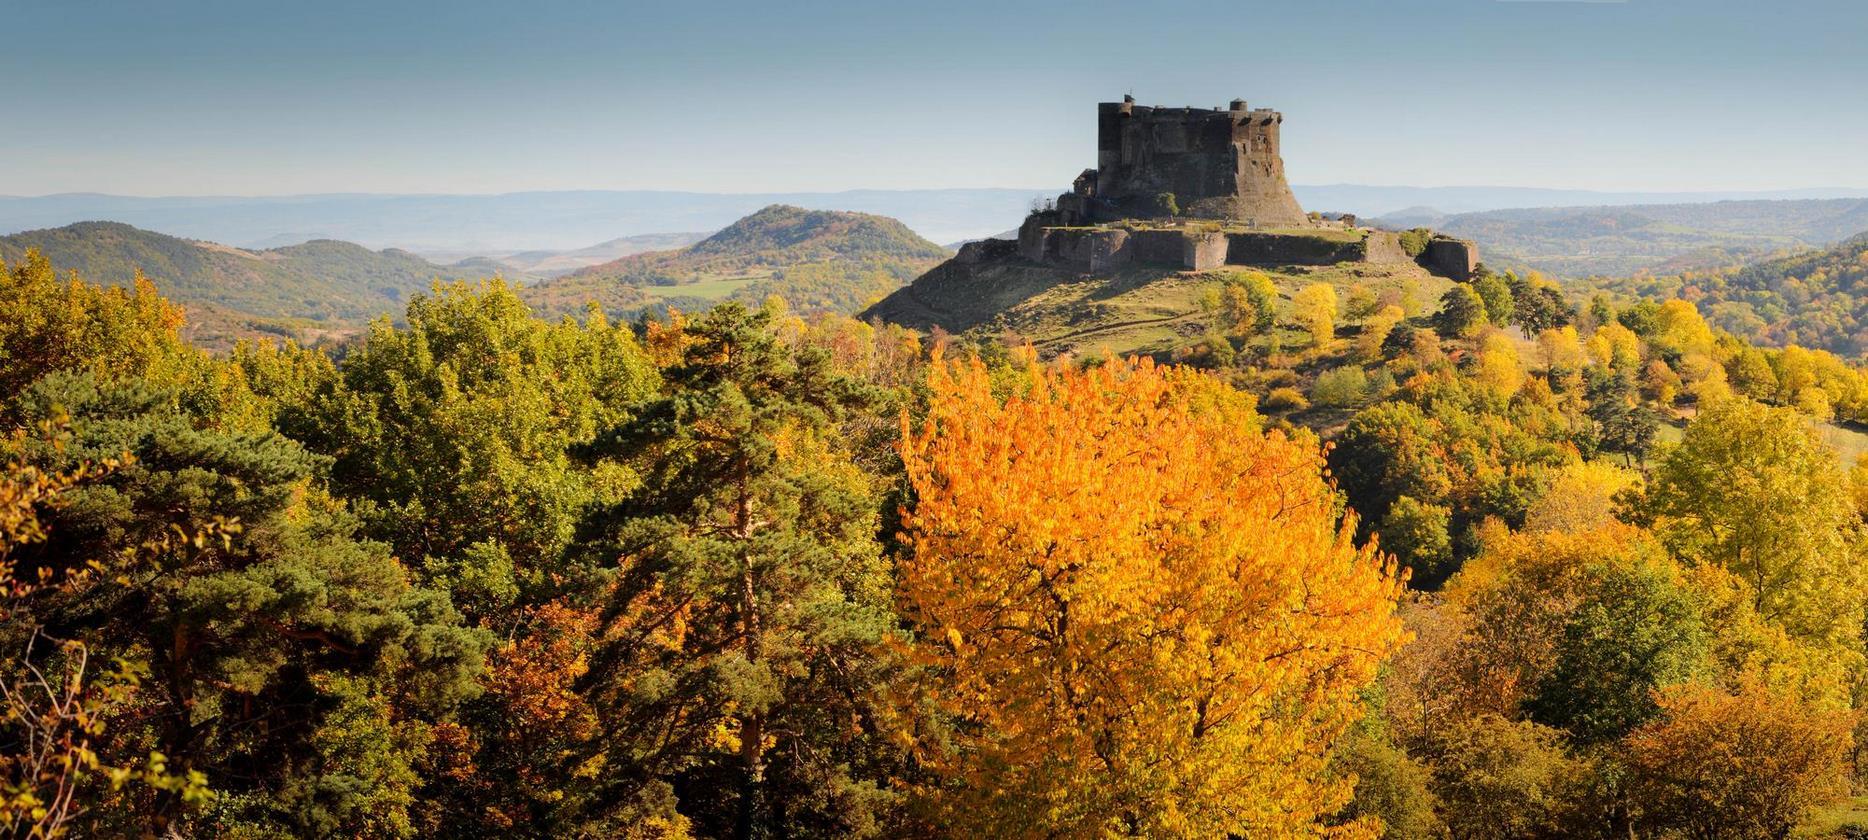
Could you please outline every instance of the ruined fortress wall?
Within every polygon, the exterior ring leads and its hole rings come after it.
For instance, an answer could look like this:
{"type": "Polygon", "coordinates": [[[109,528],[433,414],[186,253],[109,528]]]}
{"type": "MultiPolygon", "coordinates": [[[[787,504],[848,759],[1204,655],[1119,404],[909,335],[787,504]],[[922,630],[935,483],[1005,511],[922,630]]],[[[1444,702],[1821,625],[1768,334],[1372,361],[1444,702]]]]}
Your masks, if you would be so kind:
{"type": "Polygon", "coordinates": [[[1100,230],[1093,234],[1090,248],[1089,269],[1091,273],[1106,274],[1115,271],[1128,264],[1133,260],[1136,249],[1131,242],[1131,235],[1129,231],[1121,229],[1100,230]]]}
{"type": "Polygon", "coordinates": [[[1429,242],[1419,261],[1421,265],[1436,274],[1461,282],[1470,281],[1476,272],[1478,262],[1477,247],[1471,242],[1452,238],[1436,237],[1429,242]]]}
{"type": "Polygon", "coordinates": [[[1228,249],[1226,263],[1252,265],[1331,265],[1342,262],[1362,261],[1366,255],[1359,243],[1334,241],[1320,237],[1289,234],[1248,233],[1228,234],[1228,249]]]}
{"type": "Polygon", "coordinates": [[[1134,232],[1131,238],[1134,250],[1133,261],[1140,263],[1159,265],[1178,265],[1183,258],[1182,232],[1177,230],[1145,230],[1134,232]]]}
{"type": "MultiPolygon", "coordinates": [[[[1014,251],[1026,260],[1082,271],[1108,273],[1133,263],[1203,270],[1225,265],[1332,265],[1348,262],[1398,263],[1410,261],[1393,232],[1371,231],[1362,240],[1344,241],[1326,236],[1298,233],[1200,231],[1181,228],[1132,229],[1119,227],[1068,227],[1045,224],[1055,214],[1034,214],[1021,229],[1017,243],[1001,242],[991,246],[975,243],[965,247],[956,259],[963,262],[983,259],[988,246],[1001,255],[1014,251]]],[[[1421,266],[1456,279],[1469,279],[1476,256],[1471,244],[1459,240],[1439,239],[1419,259],[1421,266]]]]}
{"type": "Polygon", "coordinates": [[[1195,270],[1206,270],[1219,267],[1227,263],[1229,245],[1227,235],[1216,232],[1197,233],[1189,232],[1184,236],[1181,265],[1184,269],[1195,270]]]}
{"type": "Polygon", "coordinates": [[[1403,263],[1412,261],[1400,243],[1400,235],[1394,231],[1370,230],[1364,242],[1364,260],[1373,263],[1403,263]]]}

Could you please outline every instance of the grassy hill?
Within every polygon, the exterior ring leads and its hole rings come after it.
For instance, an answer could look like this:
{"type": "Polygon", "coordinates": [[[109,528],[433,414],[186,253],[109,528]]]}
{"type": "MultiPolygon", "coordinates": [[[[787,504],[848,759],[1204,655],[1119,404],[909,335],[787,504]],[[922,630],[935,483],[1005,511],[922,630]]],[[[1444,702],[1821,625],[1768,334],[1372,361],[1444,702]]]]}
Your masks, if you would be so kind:
{"type": "Polygon", "coordinates": [[[592,300],[612,315],[625,315],[658,306],[701,308],[726,298],[755,302],[777,293],[798,310],[852,312],[942,261],[949,253],[893,219],[867,214],[810,210],[773,204],[688,247],[628,256],[530,286],[523,294],[530,304],[547,313],[576,313],[592,300]]]}
{"type": "MultiPolygon", "coordinates": [[[[1478,242],[1493,268],[1533,268],[1562,277],[1623,276],[1646,271],[1664,271],[1687,265],[1723,264],[1788,248],[1829,245],[1868,228],[1868,199],[1834,199],[1826,200],[1750,201],[1598,207],[1553,207],[1465,213],[1431,221],[1436,230],[1478,242]]],[[[1391,226],[1411,226],[1422,219],[1412,217],[1381,220],[1391,226]]]]}
{"type": "Polygon", "coordinates": [[[344,331],[380,314],[400,312],[406,299],[438,278],[480,275],[434,265],[409,252],[393,249],[375,251],[350,243],[326,239],[266,250],[246,250],[213,243],[182,239],[113,222],[83,222],[59,228],[31,231],[0,237],[0,258],[16,263],[31,248],[37,248],[60,270],[75,270],[93,282],[127,285],[139,269],[169,297],[187,307],[195,340],[220,347],[241,336],[263,334],[314,338],[330,331],[344,331]]]}
{"type": "MultiPolygon", "coordinates": [[[[1342,301],[1358,286],[1375,295],[1409,296],[1432,308],[1451,283],[1413,264],[1345,263],[1333,266],[1236,267],[1200,272],[1134,265],[1110,276],[1094,276],[1032,263],[1006,255],[972,264],[949,261],[869,308],[862,315],[922,330],[941,329],[951,333],[998,334],[1029,342],[1045,356],[1093,353],[1167,355],[1200,339],[1211,327],[1210,299],[1223,285],[1229,272],[1254,271],[1270,276],[1284,309],[1298,289],[1320,282],[1333,286],[1342,301]]],[[[1257,340],[1295,345],[1306,341],[1294,327],[1284,326],[1257,340]]]]}

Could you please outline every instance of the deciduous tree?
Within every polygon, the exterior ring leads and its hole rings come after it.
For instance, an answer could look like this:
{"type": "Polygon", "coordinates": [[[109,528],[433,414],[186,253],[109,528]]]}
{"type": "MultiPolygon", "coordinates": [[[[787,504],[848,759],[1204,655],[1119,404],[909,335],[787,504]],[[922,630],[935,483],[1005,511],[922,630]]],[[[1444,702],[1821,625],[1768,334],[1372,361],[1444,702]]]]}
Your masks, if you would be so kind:
{"type": "Polygon", "coordinates": [[[904,443],[903,456],[916,499],[906,517],[899,599],[917,631],[916,655],[935,677],[935,701],[953,723],[943,741],[929,733],[921,742],[925,758],[952,781],[932,791],[939,818],[953,832],[1020,836],[1310,834],[1348,798],[1348,785],[1324,773],[1330,745],[1356,715],[1356,693],[1402,636],[1393,610],[1400,582],[1371,549],[1357,549],[1325,482],[1314,442],[1258,432],[1248,400],[1193,371],[1116,361],[1088,371],[1032,370],[1028,388],[1001,398],[978,361],[940,361],[931,369],[929,415],[904,443]]]}

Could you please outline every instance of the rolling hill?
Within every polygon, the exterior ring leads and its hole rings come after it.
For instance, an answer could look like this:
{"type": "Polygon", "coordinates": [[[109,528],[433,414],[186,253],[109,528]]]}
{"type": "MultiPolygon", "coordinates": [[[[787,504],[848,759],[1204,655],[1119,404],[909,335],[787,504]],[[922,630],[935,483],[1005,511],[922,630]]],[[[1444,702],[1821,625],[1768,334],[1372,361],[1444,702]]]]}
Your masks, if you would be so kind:
{"type": "Polygon", "coordinates": [[[1826,248],[1791,251],[1744,264],[1691,269],[1672,274],[1593,280],[1584,290],[1599,289],[1639,297],[1677,297],[1694,302],[1711,324],[1759,344],[1781,346],[1792,344],[1822,349],[1856,360],[1868,355],[1868,232],[1826,248]]]}
{"type": "MultiPolygon", "coordinates": [[[[1197,341],[1212,329],[1213,316],[1208,303],[1233,273],[1261,272],[1270,278],[1285,309],[1298,289],[1317,283],[1330,284],[1345,301],[1357,286],[1372,294],[1434,302],[1453,283],[1414,264],[1343,263],[1330,266],[1229,266],[1205,272],[1136,265],[1102,277],[1017,258],[1010,242],[990,247],[978,261],[949,260],[876,304],[859,315],[920,330],[1007,338],[1032,344],[1043,356],[1098,353],[1166,355],[1197,341]]],[[[1293,327],[1282,337],[1292,343],[1300,342],[1293,327]]]]}
{"type": "Polygon", "coordinates": [[[631,255],[533,285],[522,292],[529,303],[545,313],[574,314],[593,301],[613,315],[626,315],[657,306],[697,309],[726,298],[754,302],[777,293],[800,311],[853,312],[944,260],[949,253],[894,219],[866,214],[805,209],[773,204],[686,248],[631,255]]]}
{"type": "Polygon", "coordinates": [[[23,259],[27,249],[38,248],[60,271],[74,270],[91,281],[126,286],[139,270],[170,298],[188,308],[193,339],[211,346],[224,346],[239,337],[259,334],[314,338],[331,331],[346,331],[380,314],[400,312],[407,298],[439,278],[482,276],[486,273],[440,267],[408,252],[393,249],[374,251],[352,243],[324,239],[264,250],[246,250],[209,242],[182,239],[114,222],[83,222],[59,228],[31,231],[0,237],[0,257],[12,263],[23,259]]]}
{"type": "Polygon", "coordinates": [[[1683,204],[1508,209],[1435,217],[1416,210],[1377,220],[1390,227],[1431,226],[1440,231],[1479,242],[1493,268],[1532,268],[1562,277],[1625,276],[1647,271],[1663,272],[1687,266],[1724,265],[1790,248],[1828,245],[1868,229],[1868,199],[1842,199],[1765,201],[1752,200],[1683,204]]]}

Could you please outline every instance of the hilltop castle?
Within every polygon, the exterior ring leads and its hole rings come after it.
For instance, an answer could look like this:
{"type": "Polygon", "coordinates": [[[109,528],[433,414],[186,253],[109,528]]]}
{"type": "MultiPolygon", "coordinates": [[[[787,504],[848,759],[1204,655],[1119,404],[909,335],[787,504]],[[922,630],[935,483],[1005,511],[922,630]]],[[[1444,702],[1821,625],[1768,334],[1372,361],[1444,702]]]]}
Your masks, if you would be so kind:
{"type": "Polygon", "coordinates": [[[1182,216],[1224,220],[1259,228],[1306,227],[1309,222],[1286,182],[1280,150],[1281,113],[1268,109],[1249,109],[1246,100],[1234,99],[1226,109],[1162,108],[1136,105],[1129,95],[1123,101],[1098,104],[1098,167],[1079,176],[1071,200],[1089,220],[1164,215],[1159,196],[1172,193],[1182,216]]]}
{"type": "Polygon", "coordinates": [[[1472,243],[1437,235],[1416,249],[1405,248],[1397,232],[1357,227],[1353,215],[1334,220],[1304,213],[1287,183],[1280,151],[1281,113],[1268,109],[1251,109],[1242,98],[1221,109],[1140,107],[1127,95],[1122,101],[1098,104],[1098,165],[1076,177],[1071,190],[1026,218],[1015,244],[976,243],[962,249],[956,260],[970,264],[1010,249],[1031,262],[1102,273],[1136,262],[1200,270],[1226,265],[1331,265],[1344,262],[1415,262],[1455,280],[1470,279],[1478,260],[1472,243]]]}

